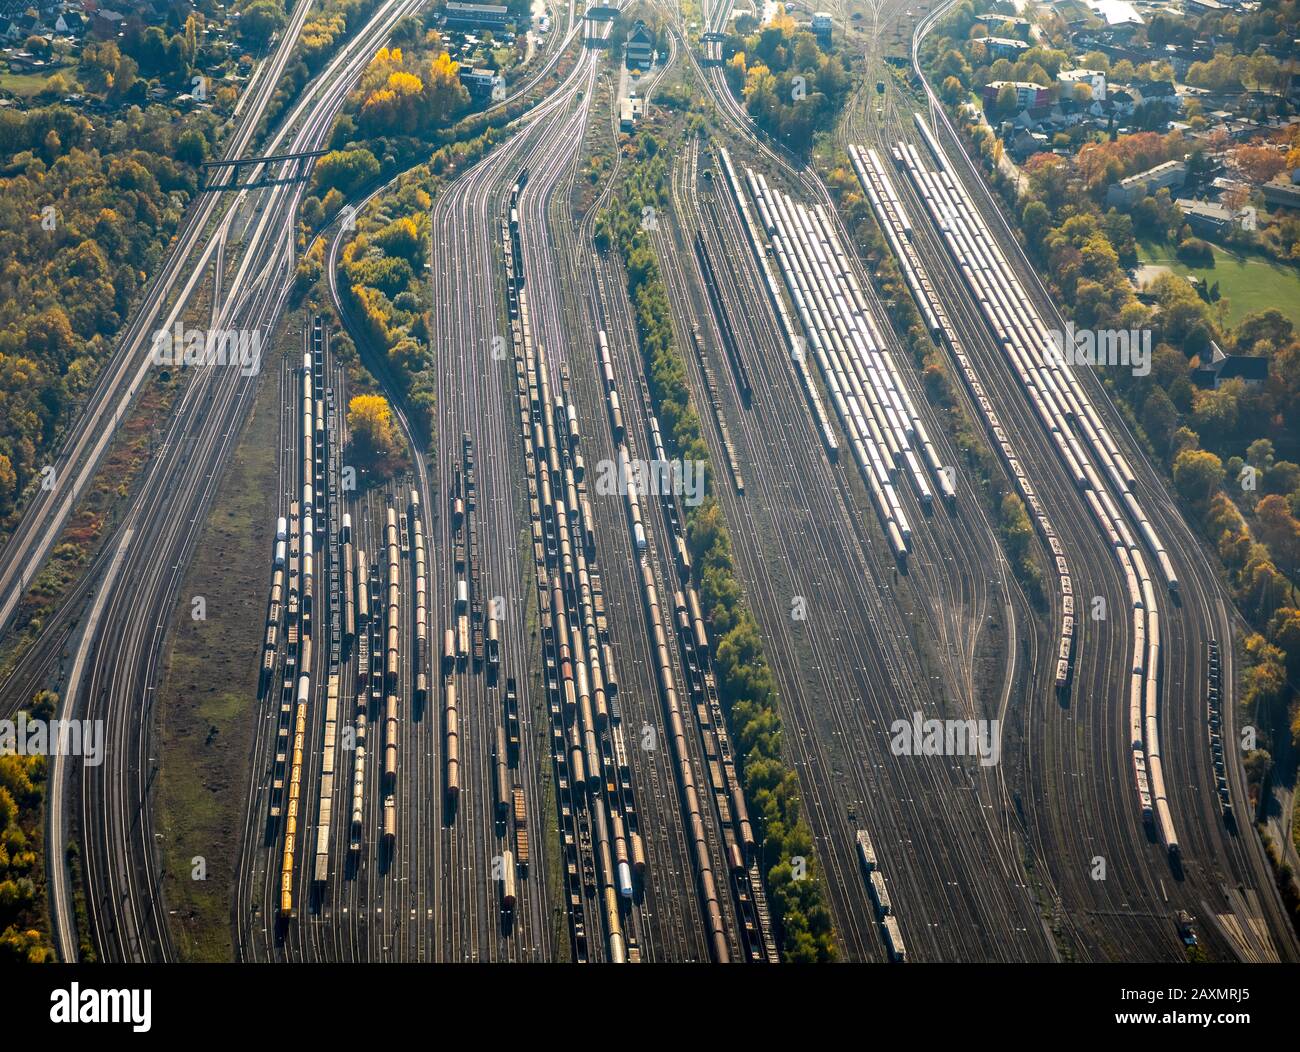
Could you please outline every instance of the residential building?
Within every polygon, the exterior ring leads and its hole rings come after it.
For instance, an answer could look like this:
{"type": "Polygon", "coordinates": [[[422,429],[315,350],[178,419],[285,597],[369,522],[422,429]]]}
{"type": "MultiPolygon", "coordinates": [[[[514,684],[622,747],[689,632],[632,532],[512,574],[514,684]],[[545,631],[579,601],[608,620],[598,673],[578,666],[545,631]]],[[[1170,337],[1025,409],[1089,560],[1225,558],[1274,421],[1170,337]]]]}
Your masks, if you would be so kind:
{"type": "Polygon", "coordinates": [[[496,71],[486,68],[477,68],[461,66],[458,75],[461,82],[466,88],[472,100],[479,102],[491,99],[498,86],[504,87],[504,81],[496,71]]]}
{"type": "Polygon", "coordinates": [[[127,27],[127,17],[119,11],[99,7],[92,16],[91,29],[96,36],[105,39],[111,39],[116,37],[127,27]]]}
{"type": "Polygon", "coordinates": [[[1050,142],[1045,134],[1038,132],[1032,132],[1025,128],[1021,128],[1007,143],[1007,149],[1013,159],[1019,162],[1036,153],[1050,151],[1050,142]]]}
{"type": "Polygon", "coordinates": [[[977,20],[985,25],[992,32],[1005,32],[1009,30],[1013,35],[1023,40],[1030,40],[1032,23],[1026,18],[995,12],[985,12],[976,15],[977,20]]]}
{"type": "Polygon", "coordinates": [[[995,102],[1002,88],[1007,84],[1016,90],[1018,108],[1024,109],[1036,106],[1047,105],[1050,101],[1050,92],[1048,88],[1033,82],[1003,81],[992,81],[983,88],[983,97],[986,104],[995,102]]]}
{"type": "Polygon", "coordinates": [[[1179,105],[1180,101],[1174,84],[1169,81],[1152,81],[1135,79],[1127,86],[1129,91],[1143,104],[1162,102],[1172,105],[1179,105]]]}
{"type": "Polygon", "coordinates": [[[995,59],[1004,58],[1015,61],[1030,47],[1027,43],[1018,39],[989,36],[984,39],[984,43],[991,58],[995,59]]]}
{"type": "Polygon", "coordinates": [[[54,20],[54,28],[55,32],[62,35],[77,36],[85,32],[87,22],[79,12],[67,11],[58,14],[54,20]]]}
{"type": "Polygon", "coordinates": [[[1300,210],[1300,184],[1297,180],[1297,175],[1300,170],[1290,173],[1285,173],[1266,183],[1261,189],[1263,197],[1267,203],[1274,206],[1300,210]]]}
{"type": "Polygon", "coordinates": [[[1087,6],[1095,16],[1105,21],[1108,30],[1113,34],[1121,34],[1132,30],[1145,24],[1145,20],[1129,0],[1085,0],[1087,6]]]}
{"type": "Polygon", "coordinates": [[[1258,386],[1268,379],[1268,359],[1264,357],[1226,354],[1216,343],[1211,342],[1211,361],[1192,372],[1192,380],[1198,387],[1216,389],[1229,380],[1238,379],[1248,386],[1258,386]]]}
{"type": "Polygon", "coordinates": [[[1104,101],[1106,97],[1106,77],[1104,71],[1087,69],[1060,70],[1057,79],[1071,96],[1074,85],[1081,84],[1088,86],[1091,92],[1091,99],[1095,101],[1104,101]]]}
{"type": "Polygon", "coordinates": [[[1178,198],[1177,202],[1188,224],[1197,236],[1214,238],[1222,235],[1230,230],[1234,224],[1234,214],[1232,210],[1220,204],[1184,198],[1178,198]]]}
{"type": "Polygon", "coordinates": [[[1106,201],[1108,205],[1129,206],[1154,193],[1163,188],[1177,188],[1182,186],[1186,178],[1186,163],[1178,160],[1170,160],[1145,171],[1130,176],[1110,186],[1107,191],[1106,201]]]}

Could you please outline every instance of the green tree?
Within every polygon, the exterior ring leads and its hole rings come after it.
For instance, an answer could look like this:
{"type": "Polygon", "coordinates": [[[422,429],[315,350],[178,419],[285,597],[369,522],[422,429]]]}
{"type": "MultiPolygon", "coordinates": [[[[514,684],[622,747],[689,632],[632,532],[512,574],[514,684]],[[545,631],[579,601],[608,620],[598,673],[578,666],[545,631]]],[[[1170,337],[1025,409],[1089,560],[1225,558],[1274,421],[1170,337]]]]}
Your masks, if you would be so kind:
{"type": "Polygon", "coordinates": [[[208,142],[202,133],[193,128],[181,134],[177,142],[176,151],[177,159],[196,168],[207,159],[208,149],[208,142]]]}
{"type": "Polygon", "coordinates": [[[1003,84],[997,91],[993,107],[993,116],[998,119],[1008,118],[1019,111],[1018,95],[1015,87],[1010,84],[1003,84]]]}
{"type": "Polygon", "coordinates": [[[238,29],[241,40],[254,47],[261,47],[268,43],[273,35],[285,25],[285,15],[281,6],[274,0],[255,0],[240,13],[238,29]]]}
{"type": "Polygon", "coordinates": [[[1176,489],[1183,497],[1196,506],[1205,506],[1214,492],[1222,486],[1225,474],[1221,459],[1209,451],[1189,449],[1177,454],[1173,464],[1173,477],[1176,489]]]}
{"type": "Polygon", "coordinates": [[[318,160],[314,174],[316,185],[326,190],[335,189],[346,196],[379,175],[380,169],[379,162],[369,150],[358,148],[327,153],[318,160]]]}

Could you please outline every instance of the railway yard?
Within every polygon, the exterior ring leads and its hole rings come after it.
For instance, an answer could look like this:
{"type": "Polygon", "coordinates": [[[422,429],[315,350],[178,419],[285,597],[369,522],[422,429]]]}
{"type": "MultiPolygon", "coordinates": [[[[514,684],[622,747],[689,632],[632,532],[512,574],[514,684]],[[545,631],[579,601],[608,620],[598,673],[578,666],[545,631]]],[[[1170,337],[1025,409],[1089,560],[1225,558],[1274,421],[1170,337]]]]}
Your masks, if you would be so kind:
{"type": "MultiPolygon", "coordinates": [[[[351,229],[325,228],[320,303],[292,296],[306,159],[277,160],[275,184],[203,194],[68,440],[59,472],[77,487],[35,500],[2,551],[0,633],[103,456],[106,435],[148,375],[147,334],[181,317],[265,334],[260,374],[203,366],[185,379],[150,460],[95,559],[0,687],[5,715],[47,686],[59,691],[61,717],[104,721],[106,764],[52,763],[45,849],[53,943],[61,959],[180,961],[155,811],[161,747],[155,705],[198,536],[258,397],[274,408],[274,469],[264,481],[259,576],[229,583],[265,621],[247,661],[249,746],[222,802],[236,836],[225,926],[238,962],[778,963],[793,950],[781,921],[787,880],[820,880],[837,958],[857,962],[1174,962],[1187,959],[1180,916],[1195,916],[1201,952],[1213,962],[1295,962],[1300,949],[1253,823],[1237,741],[1238,618],[1214,564],[1094,373],[1051,357],[1051,335],[1065,324],[916,64],[917,46],[946,5],[840,0],[829,8],[865,50],[834,137],[951,379],[955,399],[1029,517],[1043,598],[1030,597],[1009,561],[987,486],[960,451],[822,174],[761,132],[729,86],[716,49],[732,13],[729,0],[702,3],[689,37],[683,7],[654,3],[667,45],[635,90],[652,113],[657,93],[685,85],[706,127],[669,116],[661,209],[641,227],[663,283],[668,325],[709,455],[707,469],[677,451],[624,258],[595,235],[638,158],[619,122],[620,53],[606,46],[615,20],[569,0],[499,111],[529,99],[480,159],[449,172],[429,205],[427,348],[436,406],[425,434],[372,327],[361,322],[338,274],[351,229]],[[718,569],[701,559],[694,516],[702,491],[715,500],[729,533],[737,590],[752,613],[778,695],[779,749],[814,858],[776,858],[747,759],[755,745],[719,681],[728,630],[708,607],[718,569]],[[362,391],[383,393],[405,454],[394,473],[357,471],[348,405],[362,391]],[[981,735],[978,748],[925,751],[918,731],[935,723],[981,735]],[[589,185],[585,165],[596,155],[610,163],[589,185]]],[[[262,155],[321,150],[371,57],[423,0],[382,0],[255,148],[262,155]]],[[[300,0],[248,89],[227,156],[244,156],[312,4],[300,0]]],[[[383,203],[388,183],[359,190],[355,212],[383,203]]]]}

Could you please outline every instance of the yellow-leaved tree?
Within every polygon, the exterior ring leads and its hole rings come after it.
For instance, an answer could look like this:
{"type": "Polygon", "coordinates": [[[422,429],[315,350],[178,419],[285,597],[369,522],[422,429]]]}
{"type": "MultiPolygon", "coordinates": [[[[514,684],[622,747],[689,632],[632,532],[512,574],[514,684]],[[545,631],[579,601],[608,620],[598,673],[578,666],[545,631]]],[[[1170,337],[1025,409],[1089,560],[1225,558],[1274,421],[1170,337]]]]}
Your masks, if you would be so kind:
{"type": "Polygon", "coordinates": [[[459,79],[459,66],[445,51],[433,58],[428,70],[425,94],[428,119],[435,124],[442,124],[452,119],[465,109],[469,102],[468,91],[459,79]]]}
{"type": "Polygon", "coordinates": [[[354,397],[349,401],[348,416],[348,426],[355,458],[363,465],[385,476],[390,472],[399,452],[399,441],[388,401],[383,396],[362,394],[354,397]]]}

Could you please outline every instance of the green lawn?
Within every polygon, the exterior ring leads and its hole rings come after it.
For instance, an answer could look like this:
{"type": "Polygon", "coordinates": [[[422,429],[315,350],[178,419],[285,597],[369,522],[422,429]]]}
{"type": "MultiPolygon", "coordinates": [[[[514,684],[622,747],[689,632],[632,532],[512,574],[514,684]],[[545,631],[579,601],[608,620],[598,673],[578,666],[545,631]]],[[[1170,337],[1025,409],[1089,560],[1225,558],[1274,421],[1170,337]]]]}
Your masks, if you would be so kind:
{"type": "Polygon", "coordinates": [[[1195,276],[1210,286],[1218,282],[1222,298],[1228,302],[1228,321],[1235,325],[1248,315],[1275,307],[1300,327],[1300,269],[1275,262],[1260,254],[1237,254],[1214,245],[1215,264],[1214,268],[1191,268],[1174,258],[1174,246],[1145,240],[1138,243],[1140,263],[1166,266],[1181,276],[1195,276]]]}
{"type": "Polygon", "coordinates": [[[0,89],[24,98],[34,97],[45,88],[49,79],[57,72],[65,72],[71,77],[75,68],[70,64],[65,64],[50,68],[38,73],[18,74],[7,72],[0,72],[0,89]]]}

